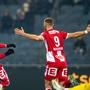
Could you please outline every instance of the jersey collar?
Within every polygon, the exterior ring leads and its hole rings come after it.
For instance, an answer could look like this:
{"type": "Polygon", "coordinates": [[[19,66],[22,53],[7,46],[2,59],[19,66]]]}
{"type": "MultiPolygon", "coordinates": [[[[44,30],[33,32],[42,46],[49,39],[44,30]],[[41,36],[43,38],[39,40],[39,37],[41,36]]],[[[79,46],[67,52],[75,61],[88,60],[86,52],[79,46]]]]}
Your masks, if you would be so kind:
{"type": "Polygon", "coordinates": [[[53,30],[53,28],[52,28],[50,29],[46,30],[49,31],[53,30]]]}

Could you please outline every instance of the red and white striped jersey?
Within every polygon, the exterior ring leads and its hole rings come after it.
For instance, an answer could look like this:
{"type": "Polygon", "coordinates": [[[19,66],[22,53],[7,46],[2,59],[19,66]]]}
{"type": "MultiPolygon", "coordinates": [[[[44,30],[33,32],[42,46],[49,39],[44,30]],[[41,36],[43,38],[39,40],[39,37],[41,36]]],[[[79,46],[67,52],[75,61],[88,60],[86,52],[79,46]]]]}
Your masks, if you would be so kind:
{"type": "Polygon", "coordinates": [[[10,82],[6,71],[4,69],[2,65],[0,63],[0,87],[5,87],[9,86],[10,82]]]}
{"type": "Polygon", "coordinates": [[[46,50],[47,51],[46,56],[47,62],[66,62],[66,60],[64,52],[64,41],[67,37],[68,39],[68,33],[63,31],[59,31],[51,29],[50,30],[42,32],[41,35],[43,36],[45,44],[46,50]]]}

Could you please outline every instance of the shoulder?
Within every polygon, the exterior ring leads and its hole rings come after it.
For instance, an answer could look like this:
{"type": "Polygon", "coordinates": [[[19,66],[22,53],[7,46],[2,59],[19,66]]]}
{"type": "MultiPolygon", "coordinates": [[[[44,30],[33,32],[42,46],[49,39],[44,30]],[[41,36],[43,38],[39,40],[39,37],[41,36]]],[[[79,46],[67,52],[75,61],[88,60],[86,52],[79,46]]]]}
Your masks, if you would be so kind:
{"type": "Polygon", "coordinates": [[[45,32],[41,32],[41,35],[45,34],[45,32]]]}
{"type": "Polygon", "coordinates": [[[61,31],[58,33],[63,34],[67,34],[69,32],[61,31]]]}
{"type": "Polygon", "coordinates": [[[42,32],[41,35],[43,36],[47,34],[46,32],[42,32]]]}
{"type": "Polygon", "coordinates": [[[69,33],[64,31],[60,31],[60,35],[65,39],[67,39],[69,34],[69,33]]]}
{"type": "Polygon", "coordinates": [[[43,38],[43,40],[45,40],[47,36],[47,34],[44,30],[44,32],[42,32],[40,36],[44,37],[43,38]]]}

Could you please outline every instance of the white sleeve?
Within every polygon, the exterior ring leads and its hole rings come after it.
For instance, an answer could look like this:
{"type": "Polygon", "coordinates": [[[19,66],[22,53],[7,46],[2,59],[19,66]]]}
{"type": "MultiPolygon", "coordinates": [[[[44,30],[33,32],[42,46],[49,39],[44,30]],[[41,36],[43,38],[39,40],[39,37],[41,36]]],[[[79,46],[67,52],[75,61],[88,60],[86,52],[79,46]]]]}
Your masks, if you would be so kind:
{"type": "Polygon", "coordinates": [[[67,33],[66,39],[68,39],[69,33],[67,33]]]}

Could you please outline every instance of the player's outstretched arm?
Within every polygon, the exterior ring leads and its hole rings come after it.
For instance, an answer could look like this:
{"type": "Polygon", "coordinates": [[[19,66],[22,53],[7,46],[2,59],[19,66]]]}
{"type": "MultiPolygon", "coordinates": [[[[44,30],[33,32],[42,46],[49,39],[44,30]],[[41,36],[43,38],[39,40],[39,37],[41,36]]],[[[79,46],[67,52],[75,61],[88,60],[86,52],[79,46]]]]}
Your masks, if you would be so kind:
{"type": "Polygon", "coordinates": [[[7,49],[9,50],[4,53],[0,53],[0,59],[6,58],[5,57],[10,55],[13,54],[14,54],[14,50],[12,49],[7,49]]]}
{"type": "Polygon", "coordinates": [[[16,45],[14,44],[4,44],[0,43],[0,48],[10,48],[11,47],[16,48],[16,45]]]}
{"type": "Polygon", "coordinates": [[[75,38],[83,36],[89,33],[90,33],[90,26],[89,26],[85,29],[87,30],[75,32],[73,33],[69,33],[68,38],[75,38]]]}
{"type": "Polygon", "coordinates": [[[23,28],[20,29],[16,28],[15,31],[16,34],[19,35],[20,35],[29,39],[35,40],[38,41],[44,40],[43,37],[44,36],[32,34],[27,34],[29,33],[24,32],[23,28]]]}

